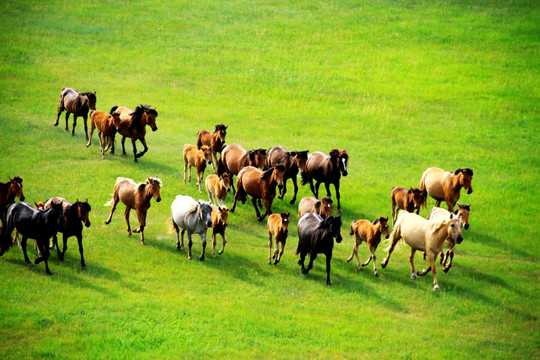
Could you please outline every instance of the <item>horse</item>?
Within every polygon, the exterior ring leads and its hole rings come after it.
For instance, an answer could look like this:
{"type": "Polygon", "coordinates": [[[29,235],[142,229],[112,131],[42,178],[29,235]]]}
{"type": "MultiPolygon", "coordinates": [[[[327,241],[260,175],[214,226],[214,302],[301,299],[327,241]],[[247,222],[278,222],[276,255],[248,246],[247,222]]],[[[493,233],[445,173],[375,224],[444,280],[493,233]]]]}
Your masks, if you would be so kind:
{"type": "Polygon", "coordinates": [[[226,200],[227,194],[230,190],[230,177],[228,173],[224,173],[220,176],[213,174],[206,177],[205,184],[206,188],[209,199],[210,202],[221,207],[226,207],[226,200]]]}
{"type": "Polygon", "coordinates": [[[474,172],[472,168],[461,168],[454,171],[455,172],[450,171],[446,172],[441,169],[432,167],[425,170],[421,178],[419,187],[422,192],[423,190],[423,204],[425,204],[427,199],[428,194],[436,200],[436,207],[440,207],[441,202],[445,201],[450,212],[454,212],[454,207],[460,197],[460,191],[463,186],[467,190],[467,194],[471,194],[473,191],[471,184],[474,172]]]}
{"type": "Polygon", "coordinates": [[[23,252],[26,265],[31,263],[27,255],[26,244],[28,238],[35,239],[38,247],[38,257],[33,263],[38,264],[43,261],[45,263],[46,273],[52,275],[48,266],[48,260],[50,253],[48,244],[49,240],[59,229],[63,210],[61,204],[52,202],[51,208],[43,211],[37,210],[27,203],[15,203],[9,206],[7,213],[7,220],[6,225],[2,230],[0,245],[0,256],[9,249],[13,242],[10,236],[15,228],[22,237],[21,245],[23,252]]]}
{"type": "MultiPolygon", "coordinates": [[[[444,272],[448,272],[452,266],[453,256],[454,258],[454,252],[453,250],[454,244],[448,237],[445,241],[448,248],[447,253],[441,252],[440,255],[440,264],[444,266],[444,272]]],[[[469,227],[469,221],[470,205],[462,205],[458,203],[458,209],[454,213],[457,217],[459,221],[461,228],[467,230],[469,227]]],[[[451,213],[443,208],[434,207],[430,213],[427,219],[432,219],[437,218],[446,217],[451,213]]],[[[426,255],[424,254],[424,260],[426,255]]]]}
{"type": "Polygon", "coordinates": [[[321,152],[314,152],[309,155],[306,164],[306,171],[301,173],[303,186],[309,182],[311,191],[316,198],[318,198],[319,188],[322,181],[325,185],[328,196],[331,196],[329,187],[331,183],[335,187],[338,206],[337,211],[341,212],[340,196],[339,189],[339,183],[341,175],[346,176],[348,175],[347,167],[349,156],[346,150],[332,149],[328,156],[321,152]],[[317,182],[314,188],[313,181],[314,180],[317,182]]]}
{"type": "Polygon", "coordinates": [[[389,236],[388,218],[381,217],[374,220],[373,223],[368,220],[362,219],[352,221],[350,235],[354,235],[355,239],[352,252],[350,256],[347,260],[349,263],[356,255],[357,265],[359,270],[368,265],[371,260],[373,260],[374,272],[375,277],[379,275],[376,265],[376,259],[375,252],[381,240],[381,235],[385,235],[386,240],[389,236]],[[358,248],[362,242],[366,242],[370,251],[370,257],[368,257],[367,261],[362,264],[360,264],[358,253],[358,248]]]}
{"type": "Polygon", "coordinates": [[[267,224],[269,240],[269,249],[268,264],[271,264],[273,258],[275,266],[279,262],[284,252],[286,241],[288,235],[289,213],[284,211],[280,214],[271,214],[268,218],[267,224]],[[274,246],[273,257],[272,254],[272,246],[274,242],[274,246]],[[274,241],[272,241],[272,237],[274,237],[274,241]],[[281,250],[279,245],[281,242],[281,250]]]}
{"type": "Polygon", "coordinates": [[[15,197],[18,197],[20,201],[24,201],[25,197],[23,191],[23,184],[22,186],[23,179],[16,175],[14,178],[9,177],[9,181],[5,183],[0,183],[0,218],[2,225],[2,229],[5,225],[6,214],[8,205],[15,202],[15,197]]]}
{"type": "Polygon", "coordinates": [[[408,212],[414,212],[415,209],[417,214],[419,214],[420,206],[421,206],[423,197],[422,196],[423,192],[418,188],[411,188],[407,189],[403,187],[393,187],[391,191],[392,209],[392,213],[393,225],[395,222],[397,217],[397,213],[400,209],[405,210],[408,212]]]}
{"type": "Polygon", "coordinates": [[[56,234],[53,235],[53,243],[51,248],[56,247],[59,260],[64,260],[64,256],[67,249],[67,238],[74,236],[77,238],[81,260],[81,268],[86,270],[86,265],[84,260],[82,240],[82,235],[83,225],[88,228],[91,224],[89,217],[89,213],[92,209],[87,200],[81,203],[78,199],[75,203],[71,204],[61,197],[53,197],[45,202],[43,208],[46,209],[51,208],[53,203],[61,203],[63,208],[63,215],[59,230],[57,230],[63,234],[63,250],[60,251],[56,234]]]}
{"type": "Polygon", "coordinates": [[[189,243],[188,244],[188,260],[192,259],[191,249],[192,247],[192,234],[196,233],[200,235],[202,242],[202,252],[199,260],[203,261],[205,259],[206,237],[206,233],[208,228],[212,227],[212,209],[211,204],[204,202],[197,201],[189,196],[177,195],[171,206],[171,214],[172,224],[176,232],[177,241],[176,246],[177,249],[184,249],[184,233],[187,231],[189,243]],[[180,228],[181,229],[181,245],[179,236],[180,228]]]}
{"type": "Polygon", "coordinates": [[[333,204],[331,197],[326,197],[319,199],[312,197],[303,197],[298,206],[298,217],[301,218],[304,214],[309,213],[315,213],[319,215],[323,218],[326,218],[332,216],[333,204]]]}
{"type": "Polygon", "coordinates": [[[198,132],[197,137],[197,148],[201,148],[203,145],[207,145],[209,147],[212,154],[213,158],[212,166],[215,172],[218,162],[217,153],[221,153],[224,146],[226,134],[226,129],[229,127],[222,124],[217,124],[213,133],[207,130],[202,130],[198,132]]]}
{"type": "Polygon", "coordinates": [[[427,220],[420,216],[413,213],[401,212],[398,217],[393,230],[390,236],[390,244],[386,249],[388,253],[381,263],[382,268],[386,268],[391,254],[400,240],[404,240],[411,248],[409,259],[411,271],[411,278],[415,280],[417,276],[425,276],[431,270],[433,273],[433,290],[438,292],[439,288],[437,280],[437,273],[435,263],[437,256],[442,250],[444,241],[448,238],[453,244],[463,242],[462,234],[458,219],[453,213],[447,217],[427,220]],[[414,258],[416,251],[426,251],[430,264],[430,268],[415,273],[414,258]]]}
{"type": "Polygon", "coordinates": [[[129,221],[129,216],[131,209],[135,209],[139,223],[139,228],[132,231],[136,233],[141,233],[141,241],[143,245],[145,244],[144,235],[144,228],[146,224],[146,218],[147,212],[150,207],[152,197],[158,202],[161,202],[160,189],[162,186],[162,181],[156,177],[148,177],[146,181],[138,184],[133,180],[128,178],[118,177],[114,188],[113,197],[105,206],[112,206],[109,218],[105,221],[105,225],[110,223],[114,212],[119,201],[121,201],[126,205],[125,216],[128,234],[130,237],[132,234],[129,221]]]}
{"type": "Polygon", "coordinates": [[[267,167],[274,167],[278,164],[283,164],[285,168],[284,186],[278,197],[279,199],[283,199],[287,191],[287,180],[291,178],[294,188],[294,195],[289,204],[294,204],[296,200],[298,190],[297,181],[296,180],[299,170],[306,171],[306,164],[309,150],[303,151],[288,151],[284,148],[280,146],[276,146],[269,149],[267,153],[267,167]]]}
{"type": "Polygon", "coordinates": [[[219,207],[213,204],[211,205],[212,211],[211,217],[212,221],[212,239],[213,257],[217,256],[215,250],[217,242],[216,237],[219,233],[221,235],[223,242],[222,247],[219,253],[221,255],[227,242],[225,231],[227,226],[228,214],[228,209],[224,207],[219,207]]]}
{"type": "Polygon", "coordinates": [[[156,118],[159,115],[155,108],[152,108],[148,105],[143,105],[141,104],[135,108],[135,110],[126,107],[116,106],[112,107],[110,113],[111,115],[116,112],[120,114],[119,120],[115,119],[115,125],[118,131],[122,136],[122,148],[124,156],[125,154],[125,141],[126,137],[131,138],[134,156],[134,162],[137,162],[137,158],[142,157],[148,150],[145,138],[146,132],[145,126],[149,125],[153,132],[157,131],[156,118]],[[136,140],[140,141],[144,148],[142,152],[137,153],[136,144],[136,140]]]}
{"type": "Polygon", "coordinates": [[[266,149],[259,149],[246,151],[243,147],[237,144],[232,144],[225,147],[221,153],[221,157],[218,163],[218,176],[226,172],[230,174],[233,190],[235,193],[234,183],[233,181],[234,175],[238,175],[241,169],[247,166],[253,166],[262,169],[266,169],[266,149]]]}
{"type": "Polygon", "coordinates": [[[90,111],[91,127],[89,140],[86,146],[88,147],[91,145],[93,133],[97,127],[97,132],[103,160],[104,158],[104,154],[109,148],[112,155],[114,152],[114,144],[116,132],[117,132],[115,124],[120,122],[119,113],[115,112],[111,114],[108,114],[100,110],[90,111]]]}
{"type": "Polygon", "coordinates": [[[258,221],[262,221],[268,215],[272,214],[271,207],[273,200],[276,195],[276,184],[279,188],[283,187],[283,179],[285,168],[279,163],[275,168],[271,167],[263,172],[259,169],[252,166],[247,166],[242,169],[238,175],[237,182],[237,188],[234,199],[233,205],[230,211],[234,212],[238,200],[240,199],[243,205],[246,201],[248,195],[252,196],[252,200],[256,213],[258,221]],[[257,199],[261,199],[267,211],[261,216],[257,203],[257,199]]]}
{"type": "Polygon", "coordinates": [[[186,174],[189,167],[189,173],[188,182],[191,182],[191,168],[194,167],[196,168],[197,176],[197,185],[200,193],[201,191],[201,183],[204,176],[204,172],[206,168],[206,162],[211,163],[212,159],[211,156],[211,152],[208,146],[204,145],[199,149],[193,145],[186,144],[183,149],[184,171],[184,176],[183,180],[186,184],[186,174]]]}
{"type": "Polygon", "coordinates": [[[68,119],[70,114],[73,113],[73,119],[72,134],[74,137],[74,133],[77,117],[81,116],[83,118],[86,138],[88,142],[87,119],[89,109],[90,110],[96,110],[96,92],[78,92],[74,89],[70,88],[63,88],[60,98],[59,105],[57,111],[57,117],[56,122],[52,125],[57,126],[59,122],[59,118],[64,109],[66,113],[65,117],[66,123],[65,131],[69,131],[68,126],[68,119]]]}
{"type": "Polygon", "coordinates": [[[296,255],[301,254],[298,263],[301,267],[302,274],[307,275],[310,270],[313,266],[313,262],[319,253],[325,254],[326,258],[327,285],[332,285],[330,279],[331,262],[334,240],[339,243],[343,240],[340,232],[342,223],[341,216],[335,217],[332,216],[324,219],[315,213],[307,213],[301,217],[298,223],[298,231],[299,243],[296,251],[296,255]],[[307,269],[304,265],[305,258],[308,253],[310,255],[310,259],[307,269]]]}

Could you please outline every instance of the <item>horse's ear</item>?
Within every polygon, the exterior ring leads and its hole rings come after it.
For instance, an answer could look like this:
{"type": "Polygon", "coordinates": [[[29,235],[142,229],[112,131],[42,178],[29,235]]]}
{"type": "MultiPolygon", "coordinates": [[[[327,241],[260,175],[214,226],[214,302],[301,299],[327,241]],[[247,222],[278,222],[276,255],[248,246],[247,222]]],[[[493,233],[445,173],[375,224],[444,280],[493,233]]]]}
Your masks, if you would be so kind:
{"type": "Polygon", "coordinates": [[[225,129],[229,128],[227,127],[229,126],[225,126],[225,129]]]}
{"type": "Polygon", "coordinates": [[[413,193],[412,192],[412,188],[408,188],[410,189],[406,192],[409,194],[413,193]]]}
{"type": "Polygon", "coordinates": [[[375,225],[379,223],[380,221],[380,219],[378,218],[373,221],[373,225],[375,225]]]}
{"type": "Polygon", "coordinates": [[[381,217],[380,220],[382,222],[388,222],[388,217],[384,218],[385,217],[381,217]]]}
{"type": "Polygon", "coordinates": [[[87,197],[85,202],[88,203],[88,200],[87,197]]]}
{"type": "Polygon", "coordinates": [[[461,168],[459,169],[457,169],[454,173],[454,175],[458,175],[462,170],[461,168]]]}

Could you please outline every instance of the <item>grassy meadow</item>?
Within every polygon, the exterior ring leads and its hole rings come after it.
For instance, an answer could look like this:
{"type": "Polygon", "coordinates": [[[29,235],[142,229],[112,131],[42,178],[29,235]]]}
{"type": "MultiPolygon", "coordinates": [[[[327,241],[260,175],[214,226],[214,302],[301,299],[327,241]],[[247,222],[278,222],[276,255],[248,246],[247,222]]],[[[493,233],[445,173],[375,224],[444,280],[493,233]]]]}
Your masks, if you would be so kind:
{"type": "MultiPolygon", "coordinates": [[[[54,0],[40,1],[3,2],[0,21],[0,182],[19,174],[28,204],[60,195],[70,201],[89,199],[91,227],[82,231],[87,269],[82,271],[75,238],[69,239],[65,262],[52,253],[49,263],[53,276],[46,276],[43,264],[26,267],[21,250],[14,247],[0,259],[0,359],[52,358],[163,359],[251,358],[326,359],[391,358],[403,359],[540,358],[539,246],[540,163],[539,134],[540,7],[536,1],[182,1],[160,0],[70,2],[54,0]],[[250,200],[229,216],[228,239],[224,254],[213,258],[209,244],[205,262],[198,262],[202,241],[194,236],[194,261],[175,249],[175,235],[167,230],[171,204],[177,193],[205,199],[193,183],[183,184],[182,146],[195,143],[198,130],[212,130],[217,123],[228,124],[227,144],[239,143],[247,149],[280,145],[290,150],[328,151],[336,147],[350,152],[349,175],[341,180],[344,242],[335,245],[332,263],[332,288],[325,285],[324,255],[319,256],[308,276],[302,276],[294,254],[297,243],[297,204],[290,206],[292,183],[284,201],[275,199],[273,212],[290,211],[292,222],[283,260],[277,266],[267,265],[268,245],[266,222],[258,223],[250,200]],[[380,267],[385,245],[376,250],[380,277],[374,277],[372,264],[358,272],[355,262],[345,263],[352,249],[351,220],[391,215],[390,191],[393,186],[416,187],[425,168],[434,166],[449,170],[474,167],[473,194],[462,191],[460,202],[471,204],[470,228],[457,248],[453,268],[446,274],[438,267],[441,292],[432,292],[432,276],[410,280],[407,245],[395,252],[386,270],[380,267]],[[158,131],[146,134],[149,150],[135,165],[129,140],[123,157],[118,135],[116,153],[102,160],[96,133],[87,149],[81,118],[73,136],[64,130],[64,114],[58,127],[52,127],[62,87],[97,92],[97,109],[108,111],[114,104],[133,108],[141,103],[156,106],[158,131]],[[104,224],[111,208],[106,207],[118,175],[140,181],[156,174],[163,182],[161,203],[151,202],[145,232],[147,246],[141,246],[139,234],[127,237],[123,205],[119,205],[110,225],[104,224]]],[[[362,261],[370,254],[364,243],[359,250],[362,261]]],[[[298,198],[311,195],[308,187],[300,187],[298,198]]],[[[417,270],[429,264],[416,254],[417,270]]],[[[32,260],[37,256],[30,241],[27,249],[32,260]]],[[[434,200],[420,214],[427,217],[434,200]]],[[[132,211],[132,228],[139,226],[132,211]]]]}

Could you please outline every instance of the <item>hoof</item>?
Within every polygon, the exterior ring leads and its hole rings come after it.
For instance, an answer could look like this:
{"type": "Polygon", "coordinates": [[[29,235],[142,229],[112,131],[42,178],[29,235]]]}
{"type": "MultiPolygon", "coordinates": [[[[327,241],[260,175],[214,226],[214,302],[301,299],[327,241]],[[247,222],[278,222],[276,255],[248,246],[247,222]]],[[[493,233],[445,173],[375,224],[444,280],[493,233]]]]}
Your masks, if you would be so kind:
{"type": "Polygon", "coordinates": [[[383,262],[381,262],[381,266],[382,268],[386,268],[387,264],[388,263],[383,260],[383,262]]]}
{"type": "Polygon", "coordinates": [[[412,279],[416,280],[417,276],[417,274],[413,272],[412,274],[411,272],[411,279],[412,279]]]}
{"type": "Polygon", "coordinates": [[[33,266],[34,264],[33,263],[29,261],[25,261],[25,264],[28,266],[33,266]]]}
{"type": "Polygon", "coordinates": [[[273,264],[276,265],[279,263],[279,260],[275,260],[273,264]]]}
{"type": "Polygon", "coordinates": [[[188,260],[192,260],[192,257],[190,256],[188,256],[188,260]]]}
{"type": "Polygon", "coordinates": [[[204,255],[203,257],[202,255],[199,259],[200,261],[204,261],[205,259],[204,255]]]}
{"type": "Polygon", "coordinates": [[[86,270],[87,269],[86,265],[81,265],[81,270],[86,270]]]}
{"type": "Polygon", "coordinates": [[[443,270],[445,273],[449,273],[448,272],[450,269],[450,267],[446,267],[448,268],[444,268],[443,270]]]}
{"type": "Polygon", "coordinates": [[[221,250],[223,251],[219,251],[218,254],[220,255],[225,251],[221,250]]]}
{"type": "Polygon", "coordinates": [[[376,277],[380,276],[379,275],[379,274],[376,270],[374,273],[375,278],[376,277]]]}
{"type": "Polygon", "coordinates": [[[439,291],[440,289],[438,285],[436,285],[433,287],[433,291],[439,291]]]}

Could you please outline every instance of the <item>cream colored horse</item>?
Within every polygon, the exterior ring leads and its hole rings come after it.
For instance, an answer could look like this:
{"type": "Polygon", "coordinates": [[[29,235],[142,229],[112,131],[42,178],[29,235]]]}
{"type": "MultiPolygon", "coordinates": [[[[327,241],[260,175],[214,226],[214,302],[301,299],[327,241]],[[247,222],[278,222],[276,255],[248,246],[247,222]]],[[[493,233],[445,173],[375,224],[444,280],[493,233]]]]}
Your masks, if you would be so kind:
{"type": "Polygon", "coordinates": [[[426,275],[430,270],[433,271],[433,290],[438,292],[439,288],[437,280],[435,262],[437,256],[442,250],[445,239],[450,239],[454,242],[461,243],[463,239],[458,219],[453,213],[448,216],[450,217],[427,220],[413,213],[404,212],[400,212],[390,237],[390,244],[387,249],[388,254],[382,261],[381,265],[384,269],[387,265],[391,254],[400,240],[404,240],[411,248],[410,256],[411,278],[415,279],[417,275],[422,276],[426,275]],[[416,251],[423,251],[427,254],[430,264],[429,268],[415,273],[414,258],[416,251]]]}

